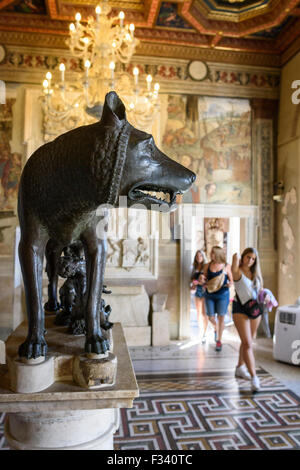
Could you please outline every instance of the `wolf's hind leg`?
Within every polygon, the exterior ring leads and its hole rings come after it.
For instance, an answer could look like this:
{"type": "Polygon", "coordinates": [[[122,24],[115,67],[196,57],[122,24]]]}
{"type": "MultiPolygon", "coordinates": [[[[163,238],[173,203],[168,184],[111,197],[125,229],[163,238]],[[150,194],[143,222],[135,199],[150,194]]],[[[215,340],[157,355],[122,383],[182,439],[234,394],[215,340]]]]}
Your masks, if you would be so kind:
{"type": "Polygon", "coordinates": [[[109,343],[103,336],[100,325],[100,306],[106,257],[106,240],[98,240],[96,233],[95,227],[89,227],[82,235],[82,241],[84,246],[86,262],[87,285],[86,288],[86,309],[85,313],[86,329],[86,336],[85,351],[89,353],[94,353],[98,354],[105,353],[109,348],[109,343]]]}

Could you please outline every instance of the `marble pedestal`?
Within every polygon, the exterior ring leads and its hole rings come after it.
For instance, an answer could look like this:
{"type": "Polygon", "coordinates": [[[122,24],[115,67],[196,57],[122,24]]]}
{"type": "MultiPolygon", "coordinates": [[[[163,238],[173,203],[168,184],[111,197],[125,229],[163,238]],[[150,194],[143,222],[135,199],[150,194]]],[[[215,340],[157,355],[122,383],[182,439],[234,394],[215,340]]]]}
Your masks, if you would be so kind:
{"type": "Polygon", "coordinates": [[[152,318],[152,346],[167,346],[170,342],[169,321],[170,314],[168,310],[166,310],[167,294],[154,294],[152,297],[152,311],[153,309],[152,318]]]}
{"type": "MultiPolygon", "coordinates": [[[[55,382],[46,389],[33,393],[17,393],[11,390],[11,379],[7,364],[0,366],[0,411],[6,412],[5,435],[10,447],[20,450],[113,450],[113,434],[118,429],[119,421],[119,409],[132,407],[133,399],[138,396],[138,388],[121,325],[117,322],[112,329],[114,348],[113,352],[117,359],[117,369],[114,385],[104,384],[95,388],[82,388],[74,382],[72,374],[75,361],[82,353],[85,340],[84,336],[76,337],[54,330],[65,327],[54,327],[52,318],[47,318],[46,326],[48,333],[46,337],[49,348],[48,356],[54,361],[54,370],[55,382]]],[[[18,346],[25,338],[27,329],[25,324],[21,324],[6,341],[6,357],[8,362],[15,357],[18,346]]]]}
{"type": "Polygon", "coordinates": [[[150,302],[149,297],[143,284],[138,286],[108,286],[108,289],[111,289],[112,293],[102,295],[103,299],[111,306],[112,310],[110,317],[110,321],[115,322],[121,322],[124,330],[124,333],[128,346],[150,346],[151,342],[151,327],[149,324],[149,316],[150,302]]]}

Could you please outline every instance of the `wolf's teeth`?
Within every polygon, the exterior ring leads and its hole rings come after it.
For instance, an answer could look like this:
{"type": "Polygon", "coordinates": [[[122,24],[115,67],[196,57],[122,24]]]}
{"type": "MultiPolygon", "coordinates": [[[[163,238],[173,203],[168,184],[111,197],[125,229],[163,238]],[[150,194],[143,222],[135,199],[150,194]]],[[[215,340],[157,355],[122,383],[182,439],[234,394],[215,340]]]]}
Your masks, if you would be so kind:
{"type": "Polygon", "coordinates": [[[140,190],[143,194],[148,195],[157,199],[163,202],[170,202],[170,194],[168,193],[160,192],[145,190],[140,190]]]}

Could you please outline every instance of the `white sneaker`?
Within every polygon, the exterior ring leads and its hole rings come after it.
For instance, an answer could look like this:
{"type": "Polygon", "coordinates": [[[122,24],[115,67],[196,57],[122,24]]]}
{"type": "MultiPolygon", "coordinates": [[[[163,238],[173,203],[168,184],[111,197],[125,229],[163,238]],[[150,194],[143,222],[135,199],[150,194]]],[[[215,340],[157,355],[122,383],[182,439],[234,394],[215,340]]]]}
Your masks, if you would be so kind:
{"type": "Polygon", "coordinates": [[[206,337],[204,334],[201,341],[203,345],[204,344],[206,343],[206,337]]]}
{"type": "Polygon", "coordinates": [[[235,372],[235,377],[242,378],[246,380],[250,380],[251,378],[251,376],[246,367],[245,364],[242,365],[238,367],[237,365],[235,372]]]}
{"type": "Polygon", "coordinates": [[[260,389],[260,383],[259,379],[257,375],[256,374],[253,378],[252,376],[251,383],[251,389],[253,392],[261,390],[260,389]]]}

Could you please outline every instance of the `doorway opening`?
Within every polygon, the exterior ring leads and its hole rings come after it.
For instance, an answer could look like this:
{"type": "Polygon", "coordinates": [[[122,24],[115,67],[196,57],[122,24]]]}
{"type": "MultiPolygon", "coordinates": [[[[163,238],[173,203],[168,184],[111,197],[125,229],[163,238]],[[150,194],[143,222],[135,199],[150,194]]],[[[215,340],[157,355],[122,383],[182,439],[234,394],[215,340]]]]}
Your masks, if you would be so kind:
{"type": "MultiPolygon", "coordinates": [[[[219,218],[211,217],[205,217],[201,222],[200,227],[197,226],[197,220],[195,225],[196,237],[196,252],[200,249],[205,256],[205,262],[211,262],[211,251],[214,246],[218,246],[222,248],[226,256],[227,263],[231,264],[233,253],[241,251],[241,246],[245,246],[245,219],[237,217],[219,218]]],[[[206,320],[205,307],[205,301],[201,299],[196,298],[195,294],[191,292],[190,324],[191,338],[197,338],[201,339],[202,343],[205,343],[212,327],[206,320]]],[[[230,301],[225,318],[225,327],[233,325],[232,314],[232,303],[234,295],[234,289],[230,288],[230,301]]]]}
{"type": "MultiPolygon", "coordinates": [[[[228,262],[231,266],[233,253],[241,253],[246,247],[251,246],[257,248],[257,239],[258,211],[257,206],[232,206],[202,205],[202,211],[199,211],[199,205],[186,205],[180,212],[185,214],[182,218],[182,224],[189,222],[190,230],[190,237],[181,239],[181,291],[179,337],[181,339],[195,338],[196,337],[201,338],[203,331],[203,323],[199,325],[198,317],[195,302],[195,296],[191,292],[189,288],[194,258],[197,250],[203,250],[209,263],[210,259],[210,254],[212,246],[218,246],[222,247],[226,255],[227,264],[228,262]]],[[[225,327],[232,325],[232,317],[231,312],[234,293],[234,288],[230,294],[230,302],[225,320],[225,327]]],[[[209,326],[208,331],[212,331],[211,335],[213,336],[213,332],[209,326]]]]}

